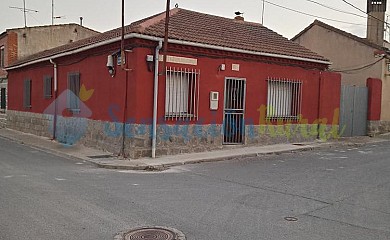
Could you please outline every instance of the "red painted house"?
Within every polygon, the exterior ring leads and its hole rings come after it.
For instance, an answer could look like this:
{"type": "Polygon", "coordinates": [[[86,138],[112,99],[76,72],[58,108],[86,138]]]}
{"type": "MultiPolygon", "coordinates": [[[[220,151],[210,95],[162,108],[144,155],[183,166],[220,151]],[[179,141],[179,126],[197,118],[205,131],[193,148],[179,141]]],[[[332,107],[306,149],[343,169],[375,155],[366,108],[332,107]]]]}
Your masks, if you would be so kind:
{"type": "Polygon", "coordinates": [[[338,111],[340,99],[340,75],[328,72],[329,60],[289,40],[259,24],[236,19],[229,19],[177,8],[170,11],[169,42],[166,65],[164,67],[162,45],[164,36],[165,12],[133,23],[125,28],[125,56],[120,55],[121,29],[116,29],[93,37],[39,53],[16,63],[7,69],[9,73],[9,98],[8,127],[23,131],[54,138],[61,142],[72,144],[77,142],[134,158],[203,151],[221,148],[225,145],[247,145],[302,141],[308,141],[318,138],[337,137],[338,125],[338,111]]]}

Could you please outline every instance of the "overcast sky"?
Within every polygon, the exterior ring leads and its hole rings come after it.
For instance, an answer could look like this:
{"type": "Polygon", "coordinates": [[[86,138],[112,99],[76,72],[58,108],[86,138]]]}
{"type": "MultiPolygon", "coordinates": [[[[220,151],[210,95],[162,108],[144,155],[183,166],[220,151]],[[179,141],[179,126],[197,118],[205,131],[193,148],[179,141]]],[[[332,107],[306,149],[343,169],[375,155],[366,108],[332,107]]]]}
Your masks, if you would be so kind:
{"type": "MultiPolygon", "coordinates": [[[[320,20],[329,24],[362,37],[365,37],[366,27],[366,18],[353,15],[365,16],[365,14],[350,6],[341,0],[268,0],[265,2],[264,25],[267,27],[288,38],[293,37],[316,19],[316,17],[308,16],[295,12],[270,4],[271,3],[316,16],[320,20]],[[347,12],[343,13],[326,8],[313,2],[322,4],[335,9],[347,12]],[[319,17],[328,18],[329,20],[321,19],[319,17]]],[[[62,18],[54,20],[56,24],[67,23],[78,23],[81,15],[84,19],[84,26],[94,29],[101,32],[119,27],[121,23],[121,0],[54,0],[54,15],[62,18]]],[[[262,16],[262,0],[171,0],[171,5],[172,9],[177,3],[181,9],[182,8],[230,18],[234,18],[234,12],[239,11],[244,12],[245,21],[261,22],[262,16]]],[[[164,11],[166,2],[165,0],[126,0],[126,24],[149,16],[164,11]]],[[[0,33],[10,28],[24,27],[23,11],[8,7],[23,7],[23,0],[0,0],[0,33]]],[[[27,26],[46,25],[51,24],[51,6],[52,0],[26,0],[26,8],[39,11],[38,13],[32,12],[27,13],[27,26]]],[[[366,0],[346,0],[362,10],[366,10],[366,0]]]]}

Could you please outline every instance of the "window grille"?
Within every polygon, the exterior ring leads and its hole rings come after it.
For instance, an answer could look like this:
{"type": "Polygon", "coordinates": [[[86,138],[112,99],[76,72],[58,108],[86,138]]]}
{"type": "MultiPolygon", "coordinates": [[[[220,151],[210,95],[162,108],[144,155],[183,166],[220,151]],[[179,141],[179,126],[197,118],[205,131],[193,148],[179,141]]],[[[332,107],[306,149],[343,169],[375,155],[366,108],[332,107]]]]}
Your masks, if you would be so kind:
{"type": "Polygon", "coordinates": [[[272,120],[276,120],[280,119],[285,120],[299,120],[301,112],[302,98],[302,82],[298,80],[274,79],[268,78],[268,87],[267,110],[267,119],[272,120]]]}
{"type": "Polygon", "coordinates": [[[79,97],[80,89],[80,74],[78,73],[71,73],[69,74],[68,75],[68,90],[67,103],[67,108],[72,111],[79,111],[80,109],[80,101],[79,97]]]}
{"type": "Polygon", "coordinates": [[[177,68],[170,68],[172,67],[166,69],[166,87],[165,110],[165,120],[198,120],[199,102],[199,88],[200,70],[177,68]]]}
{"type": "Polygon", "coordinates": [[[45,76],[43,79],[43,84],[44,98],[51,98],[52,96],[52,77],[50,76],[45,76]]]}
{"type": "Polygon", "coordinates": [[[24,85],[23,102],[23,106],[26,108],[31,108],[31,89],[32,81],[29,79],[24,81],[24,85]]]}

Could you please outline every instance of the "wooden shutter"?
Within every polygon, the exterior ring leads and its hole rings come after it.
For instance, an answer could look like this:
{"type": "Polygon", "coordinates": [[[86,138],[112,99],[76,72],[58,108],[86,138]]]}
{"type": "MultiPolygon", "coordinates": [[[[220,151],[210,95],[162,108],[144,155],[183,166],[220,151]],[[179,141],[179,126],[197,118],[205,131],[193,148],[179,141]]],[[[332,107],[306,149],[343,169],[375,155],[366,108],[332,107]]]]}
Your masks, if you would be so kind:
{"type": "Polygon", "coordinates": [[[50,76],[45,76],[43,80],[43,82],[44,90],[43,88],[44,94],[44,98],[51,98],[52,96],[52,77],[50,76]]]}
{"type": "Polygon", "coordinates": [[[24,95],[23,93],[24,99],[24,107],[27,108],[31,108],[31,80],[25,80],[24,83],[24,95]]]}
{"type": "Polygon", "coordinates": [[[67,101],[67,108],[73,110],[79,110],[79,103],[80,83],[80,77],[79,73],[72,73],[68,75],[68,89],[70,90],[67,101]]]}

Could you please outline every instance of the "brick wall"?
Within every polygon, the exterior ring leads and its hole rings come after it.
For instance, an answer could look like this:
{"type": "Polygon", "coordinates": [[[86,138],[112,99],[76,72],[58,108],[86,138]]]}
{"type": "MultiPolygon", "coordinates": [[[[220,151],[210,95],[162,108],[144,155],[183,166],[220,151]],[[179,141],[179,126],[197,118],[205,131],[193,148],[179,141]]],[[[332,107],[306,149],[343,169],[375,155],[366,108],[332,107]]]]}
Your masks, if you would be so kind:
{"type": "MultiPolygon", "coordinates": [[[[0,48],[3,47],[4,47],[5,59],[4,57],[5,65],[6,67],[7,65],[7,50],[6,52],[7,48],[7,34],[4,34],[0,39],[0,48]]],[[[7,74],[6,71],[0,68],[0,78],[6,78],[7,74]]]]}
{"type": "Polygon", "coordinates": [[[18,59],[18,37],[17,33],[11,32],[8,33],[7,42],[7,61],[8,65],[12,64],[14,62],[18,59]]]}

